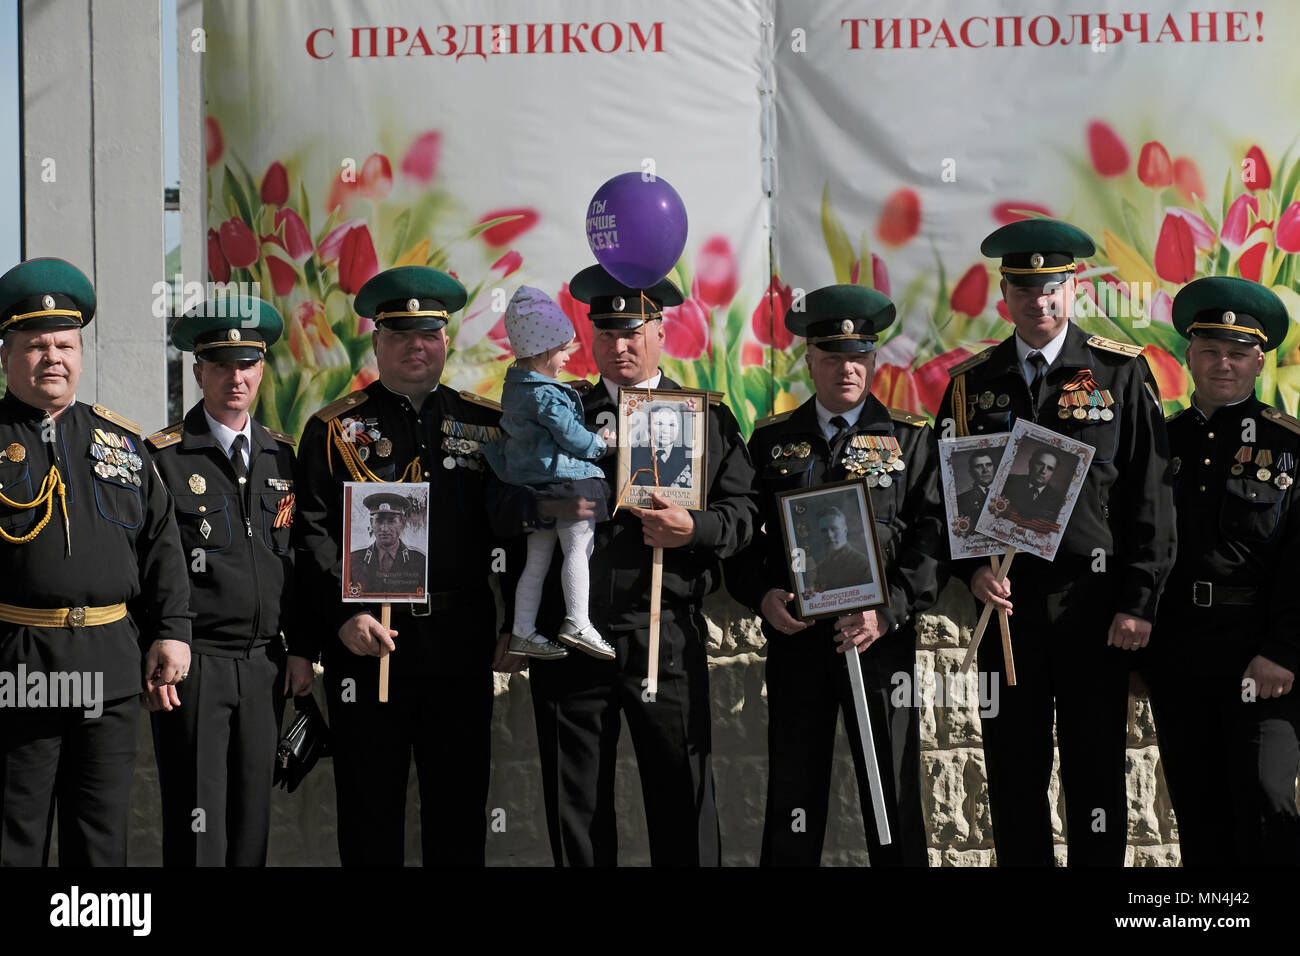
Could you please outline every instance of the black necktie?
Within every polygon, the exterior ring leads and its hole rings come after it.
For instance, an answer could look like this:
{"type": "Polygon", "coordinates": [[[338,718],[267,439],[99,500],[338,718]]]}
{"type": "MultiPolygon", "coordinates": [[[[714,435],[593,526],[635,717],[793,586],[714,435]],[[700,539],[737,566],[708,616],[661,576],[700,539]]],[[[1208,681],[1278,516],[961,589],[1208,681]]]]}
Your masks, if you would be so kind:
{"type": "Polygon", "coordinates": [[[1029,386],[1034,408],[1037,409],[1046,368],[1048,363],[1044,356],[1039,352],[1031,352],[1028,356],[1028,361],[1034,370],[1034,374],[1029,386]]]}
{"type": "Polygon", "coordinates": [[[246,443],[246,438],[242,433],[235,437],[231,447],[230,457],[235,474],[241,485],[247,483],[248,469],[244,459],[243,450],[246,443]]]}
{"type": "Polygon", "coordinates": [[[830,452],[832,461],[837,457],[839,447],[849,427],[847,420],[838,414],[830,418],[829,422],[836,429],[829,440],[830,452]]]}

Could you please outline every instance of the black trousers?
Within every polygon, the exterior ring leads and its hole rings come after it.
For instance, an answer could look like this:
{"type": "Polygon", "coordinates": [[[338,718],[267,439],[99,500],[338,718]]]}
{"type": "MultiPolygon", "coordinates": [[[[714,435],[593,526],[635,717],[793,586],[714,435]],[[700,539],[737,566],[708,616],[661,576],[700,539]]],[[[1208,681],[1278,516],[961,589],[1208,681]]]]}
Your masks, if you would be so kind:
{"type": "Polygon", "coordinates": [[[264,866],[266,861],[273,771],[283,709],[284,661],[269,656],[267,646],[253,650],[247,658],[227,658],[205,654],[194,654],[188,677],[178,688],[181,706],[169,712],[161,711],[151,714],[155,753],[158,762],[163,814],[163,857],[165,866],[264,866]]]}
{"type": "Polygon", "coordinates": [[[1300,692],[1265,700],[1244,700],[1241,679],[1251,655],[1243,650],[1257,641],[1259,630],[1243,621],[1240,607],[1199,609],[1192,607],[1161,616],[1144,671],[1156,723],[1161,763],[1178,823],[1181,855],[1184,867],[1248,865],[1300,865],[1300,820],[1296,808],[1296,779],[1300,764],[1300,692]]]}
{"type": "Polygon", "coordinates": [[[486,841],[485,807],[490,777],[490,731],[493,689],[491,662],[495,622],[476,607],[435,613],[429,624],[416,625],[408,615],[394,618],[398,649],[390,660],[390,702],[378,703],[378,658],[338,657],[326,664],[324,677],[333,747],[340,859],[346,867],[401,867],[405,858],[405,808],[410,766],[413,753],[419,781],[422,858],[425,865],[483,867],[486,841]],[[430,672],[438,660],[448,669],[430,672]]]}
{"type": "Polygon", "coordinates": [[[770,636],[766,668],[769,762],[768,790],[760,864],[766,866],[819,866],[827,822],[837,716],[842,715],[855,766],[861,811],[872,866],[928,866],[920,783],[919,714],[910,694],[901,707],[891,701],[894,674],[906,674],[908,689],[915,685],[914,633],[910,630],[882,638],[859,657],[865,682],[876,760],[879,767],[891,837],[890,845],[880,845],[845,655],[837,653],[835,639],[823,633],[770,636]]]}
{"type": "Polygon", "coordinates": [[[106,702],[99,716],[86,717],[83,710],[0,710],[0,866],[46,866],[56,807],[58,812],[60,866],[126,866],[130,790],[136,750],[136,728],[141,711],[137,696],[106,702]]]}
{"type": "Polygon", "coordinates": [[[1032,567],[1023,570],[1017,561],[1012,599],[1015,609],[1009,620],[1017,686],[1007,687],[997,618],[992,620],[977,654],[981,670],[989,672],[997,715],[982,718],[990,806],[998,866],[1050,866],[1054,864],[1051,812],[1048,795],[1053,759],[1053,723],[1060,757],[1060,781],[1065,800],[1069,866],[1123,866],[1127,839],[1126,758],[1129,652],[1106,645],[1108,630],[1114,615],[1112,599],[1099,589],[1076,586],[1054,591],[1035,580],[1032,567]]]}
{"type": "Polygon", "coordinates": [[[622,720],[626,718],[635,749],[645,807],[652,866],[719,866],[720,842],[711,759],[711,736],[705,626],[698,612],[681,611],[661,625],[658,693],[652,702],[643,697],[648,655],[648,629],[602,633],[616,648],[617,658],[605,662],[575,650],[564,660],[530,664],[549,835],[556,866],[617,866],[617,835],[614,801],[615,764],[622,720]]]}

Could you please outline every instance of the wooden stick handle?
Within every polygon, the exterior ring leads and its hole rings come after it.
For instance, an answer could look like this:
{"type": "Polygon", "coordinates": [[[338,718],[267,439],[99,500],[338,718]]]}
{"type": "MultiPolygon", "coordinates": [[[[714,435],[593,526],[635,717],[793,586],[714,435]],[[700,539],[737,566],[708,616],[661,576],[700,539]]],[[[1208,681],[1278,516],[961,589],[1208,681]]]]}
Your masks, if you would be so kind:
{"type": "Polygon", "coordinates": [[[648,657],[646,690],[648,694],[653,695],[657,693],[659,646],[661,619],[661,607],[663,563],[663,547],[654,547],[653,553],[652,573],[650,595],[650,612],[648,657]]]}
{"type": "MultiPolygon", "coordinates": [[[[389,652],[385,649],[380,657],[379,670],[379,687],[378,696],[379,702],[384,703],[388,702],[389,696],[389,652]]],[[[386,632],[391,628],[391,604],[385,601],[381,607],[381,625],[386,632]]]]}
{"type": "MultiPolygon", "coordinates": [[[[1007,685],[1013,687],[1016,683],[1014,657],[1010,637],[1008,616],[1005,610],[999,608],[997,612],[1002,642],[1004,661],[1004,672],[1007,685]]],[[[996,555],[991,558],[995,575],[999,570],[1000,561],[996,555]]]]}
{"type": "MultiPolygon", "coordinates": [[[[975,658],[977,650],[990,619],[993,608],[992,603],[985,603],[968,651],[959,669],[961,673],[968,671],[975,658]]],[[[1008,548],[1000,567],[995,564],[995,580],[1002,583],[1006,578],[1013,558],[1017,551],[1014,546],[1008,548]]]]}

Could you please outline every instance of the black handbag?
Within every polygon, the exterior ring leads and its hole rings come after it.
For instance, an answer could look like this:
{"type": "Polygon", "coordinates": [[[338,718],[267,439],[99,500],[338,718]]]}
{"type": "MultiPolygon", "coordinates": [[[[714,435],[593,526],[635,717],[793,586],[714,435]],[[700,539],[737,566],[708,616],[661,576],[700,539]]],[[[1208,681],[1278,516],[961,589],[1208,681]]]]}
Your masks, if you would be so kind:
{"type": "Polygon", "coordinates": [[[309,694],[294,698],[295,716],[279,743],[272,785],[278,785],[292,793],[299,787],[307,774],[320,758],[330,756],[331,734],[313,695],[309,694]]]}

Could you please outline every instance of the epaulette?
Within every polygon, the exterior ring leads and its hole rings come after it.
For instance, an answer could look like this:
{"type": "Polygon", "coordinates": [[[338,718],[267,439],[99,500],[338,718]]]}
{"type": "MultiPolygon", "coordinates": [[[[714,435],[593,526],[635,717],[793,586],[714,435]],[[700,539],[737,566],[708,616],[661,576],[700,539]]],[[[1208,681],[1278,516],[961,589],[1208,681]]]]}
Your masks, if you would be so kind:
{"type": "Polygon", "coordinates": [[[363,390],[358,390],[325,406],[315,413],[314,418],[324,422],[328,422],[335,418],[343,412],[364,403],[370,396],[363,390]]]}
{"type": "Polygon", "coordinates": [[[93,404],[92,409],[95,414],[139,436],[143,434],[141,427],[136,423],[105,407],[99,404],[93,404]]]}
{"type": "Polygon", "coordinates": [[[458,394],[463,399],[473,404],[488,408],[497,412],[501,411],[501,404],[471,391],[465,390],[461,390],[458,394]]]}
{"type": "Polygon", "coordinates": [[[924,416],[911,413],[901,409],[889,408],[888,410],[890,415],[893,420],[911,425],[916,427],[920,427],[929,424],[929,420],[924,416]]]}
{"type": "Polygon", "coordinates": [[[980,364],[992,357],[992,353],[997,346],[991,346],[958,364],[950,368],[948,372],[950,378],[954,378],[959,375],[980,364]]]}
{"type": "Polygon", "coordinates": [[[1293,417],[1273,407],[1267,407],[1262,413],[1265,418],[1295,433],[1300,434],[1300,421],[1293,417]]]}
{"type": "Polygon", "coordinates": [[[795,409],[780,413],[776,413],[758,420],[755,423],[755,428],[758,428],[784,421],[794,414],[795,409]]]}
{"type": "Polygon", "coordinates": [[[1143,352],[1144,346],[1130,343],[1124,343],[1106,338],[1098,335],[1092,335],[1087,342],[1089,346],[1131,358],[1139,355],[1143,352]]]}
{"type": "Polygon", "coordinates": [[[146,440],[155,450],[161,450],[182,440],[183,421],[173,424],[151,435],[147,436],[146,440]]]}
{"type": "Polygon", "coordinates": [[[266,431],[274,438],[279,441],[292,447],[296,447],[296,440],[290,435],[267,427],[266,431]]]}

